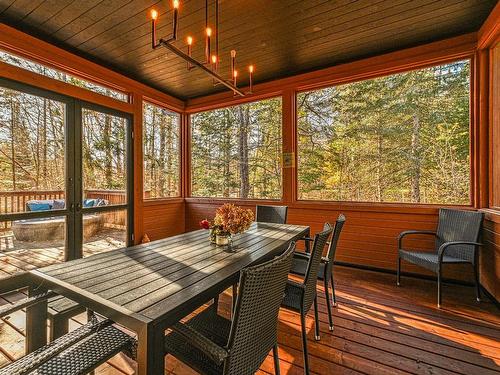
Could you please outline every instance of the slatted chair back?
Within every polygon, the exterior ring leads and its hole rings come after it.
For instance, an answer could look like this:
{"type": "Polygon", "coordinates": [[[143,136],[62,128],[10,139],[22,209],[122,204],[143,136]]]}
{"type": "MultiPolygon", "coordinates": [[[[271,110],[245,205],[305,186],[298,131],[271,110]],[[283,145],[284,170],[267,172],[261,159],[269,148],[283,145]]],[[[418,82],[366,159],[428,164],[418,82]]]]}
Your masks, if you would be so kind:
{"type": "Polygon", "coordinates": [[[256,372],[270,351],[277,342],[278,315],[295,249],[295,243],[291,243],[287,250],[281,255],[272,260],[257,266],[247,268],[241,271],[238,295],[228,343],[230,358],[225,362],[224,374],[248,374],[256,372]]]}
{"type": "Polygon", "coordinates": [[[286,224],[287,220],[287,215],[288,207],[284,206],[256,205],[256,222],[263,222],[281,224],[286,224]]]}
{"type": "Polygon", "coordinates": [[[329,238],[332,233],[333,229],[329,223],[325,223],[323,231],[315,235],[312,249],[307,268],[304,279],[305,290],[303,295],[304,301],[302,306],[305,312],[309,310],[313,302],[316,295],[316,286],[321,259],[323,254],[323,250],[329,238]]]}
{"type": "MultiPolygon", "coordinates": [[[[481,231],[483,217],[483,213],[472,211],[445,209],[440,209],[436,240],[436,251],[443,243],[455,241],[467,241],[478,242],[481,231]]],[[[467,245],[457,245],[451,246],[446,250],[446,255],[469,261],[475,263],[475,246],[467,245]]]]}
{"type": "Polygon", "coordinates": [[[328,248],[327,256],[328,260],[326,272],[324,277],[326,278],[330,277],[331,272],[333,265],[337,246],[340,236],[343,227],[346,220],[345,216],[341,213],[337,218],[333,232],[332,238],[330,244],[328,248]]]}

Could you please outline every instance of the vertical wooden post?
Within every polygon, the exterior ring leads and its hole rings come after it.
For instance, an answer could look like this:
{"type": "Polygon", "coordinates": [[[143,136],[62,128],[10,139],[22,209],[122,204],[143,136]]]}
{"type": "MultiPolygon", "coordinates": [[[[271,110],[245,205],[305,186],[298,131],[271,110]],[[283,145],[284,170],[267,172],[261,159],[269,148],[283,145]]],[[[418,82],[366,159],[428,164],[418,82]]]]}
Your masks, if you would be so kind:
{"type": "Polygon", "coordinates": [[[294,158],[293,162],[293,166],[282,168],[282,175],[283,191],[282,200],[284,204],[289,205],[297,200],[297,176],[296,167],[297,163],[296,146],[296,97],[295,90],[291,89],[288,89],[283,92],[282,99],[282,137],[283,141],[282,148],[282,153],[292,153],[294,158]]]}
{"type": "Polygon", "coordinates": [[[191,155],[190,157],[191,149],[191,144],[190,140],[191,134],[190,114],[186,113],[181,113],[181,134],[180,132],[181,139],[181,196],[184,198],[191,196],[191,155]]]}
{"type": "Polygon", "coordinates": [[[143,224],[143,208],[144,204],[143,179],[143,96],[137,92],[132,95],[132,103],[134,107],[133,122],[134,161],[134,239],[134,243],[139,244],[144,233],[143,224]]]}
{"type": "Polygon", "coordinates": [[[478,72],[477,77],[477,105],[476,107],[478,112],[476,118],[478,122],[476,127],[477,131],[476,135],[478,148],[476,155],[478,159],[477,167],[478,183],[476,187],[478,190],[476,208],[485,208],[489,206],[489,55],[488,50],[480,50],[476,53],[477,69],[478,72]]]}

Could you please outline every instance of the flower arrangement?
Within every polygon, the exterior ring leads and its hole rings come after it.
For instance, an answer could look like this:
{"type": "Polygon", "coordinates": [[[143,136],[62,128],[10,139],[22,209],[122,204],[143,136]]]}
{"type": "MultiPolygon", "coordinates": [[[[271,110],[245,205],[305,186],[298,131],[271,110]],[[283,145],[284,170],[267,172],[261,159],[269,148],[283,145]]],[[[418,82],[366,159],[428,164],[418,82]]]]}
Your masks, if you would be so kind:
{"type": "Polygon", "coordinates": [[[243,209],[243,208],[230,203],[226,203],[220,207],[216,210],[216,214],[214,220],[214,224],[221,227],[223,232],[230,234],[236,234],[241,233],[248,229],[254,219],[254,213],[249,209],[243,209]]]}
{"type": "Polygon", "coordinates": [[[241,233],[248,229],[254,219],[254,213],[249,209],[244,209],[231,203],[226,203],[217,209],[213,222],[205,219],[200,222],[200,227],[204,229],[210,230],[210,236],[211,242],[223,245],[228,244],[230,235],[241,233]]]}

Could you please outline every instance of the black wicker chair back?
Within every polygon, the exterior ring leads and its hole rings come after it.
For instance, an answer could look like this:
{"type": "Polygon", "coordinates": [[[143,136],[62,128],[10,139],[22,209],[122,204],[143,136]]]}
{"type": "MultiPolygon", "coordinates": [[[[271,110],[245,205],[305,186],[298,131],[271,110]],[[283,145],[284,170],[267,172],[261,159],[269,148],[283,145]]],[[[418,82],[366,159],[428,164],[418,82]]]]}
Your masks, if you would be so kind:
{"type": "Polygon", "coordinates": [[[333,230],[333,229],[329,223],[325,223],[323,231],[315,235],[310,258],[304,280],[305,289],[304,294],[303,310],[307,312],[311,307],[316,295],[316,286],[321,259],[323,254],[323,250],[333,230]]]}
{"type": "MultiPolygon", "coordinates": [[[[483,218],[483,214],[479,212],[447,209],[440,209],[436,240],[436,252],[442,244],[447,242],[460,241],[478,242],[481,230],[483,218]]],[[[455,245],[449,247],[446,251],[446,255],[469,261],[474,264],[475,260],[476,246],[470,245],[455,245]]]]}
{"type": "Polygon", "coordinates": [[[257,371],[269,352],[277,344],[277,336],[278,314],[285,288],[296,244],[292,243],[282,255],[272,260],[257,266],[247,268],[241,271],[239,286],[240,291],[237,298],[234,318],[232,322],[228,345],[230,355],[225,364],[224,374],[252,374],[257,371]]]}
{"type": "Polygon", "coordinates": [[[263,222],[281,224],[286,224],[288,207],[286,206],[273,206],[265,205],[267,206],[257,205],[256,208],[256,222],[263,222]]]}
{"type": "Polygon", "coordinates": [[[329,246],[327,255],[328,261],[325,272],[324,278],[327,279],[329,278],[331,274],[337,246],[340,236],[343,227],[346,220],[345,216],[341,213],[337,218],[333,232],[332,238],[329,246]]]}

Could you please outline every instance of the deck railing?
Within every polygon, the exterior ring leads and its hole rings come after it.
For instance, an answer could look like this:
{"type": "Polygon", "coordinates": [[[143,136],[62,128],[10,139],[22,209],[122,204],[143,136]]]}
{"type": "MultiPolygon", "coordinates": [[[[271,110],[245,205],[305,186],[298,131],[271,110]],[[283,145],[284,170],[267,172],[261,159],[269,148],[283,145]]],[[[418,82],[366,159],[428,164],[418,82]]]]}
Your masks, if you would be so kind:
{"type": "MultiPolygon", "coordinates": [[[[44,200],[65,199],[65,190],[37,190],[35,191],[0,191],[0,214],[5,214],[26,212],[26,205],[29,200],[44,200]]],[[[100,198],[108,201],[110,205],[117,205],[126,203],[126,192],[123,190],[88,189],[84,191],[84,198],[89,199],[100,198]]],[[[106,223],[121,226],[126,225],[126,213],[123,211],[104,213],[106,223]]],[[[5,230],[10,228],[12,222],[0,222],[0,231],[5,230]]]]}

